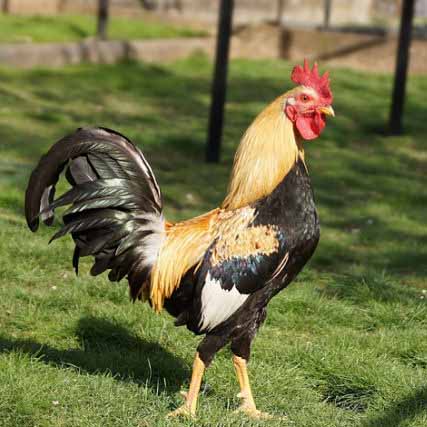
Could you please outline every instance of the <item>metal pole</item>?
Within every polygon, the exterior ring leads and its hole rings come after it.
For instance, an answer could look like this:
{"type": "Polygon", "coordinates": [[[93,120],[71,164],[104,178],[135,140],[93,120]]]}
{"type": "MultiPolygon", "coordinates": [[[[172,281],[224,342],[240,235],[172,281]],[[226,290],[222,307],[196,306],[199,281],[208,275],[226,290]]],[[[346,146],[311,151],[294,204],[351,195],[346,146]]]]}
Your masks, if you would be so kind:
{"type": "Polygon", "coordinates": [[[103,40],[107,39],[107,30],[109,15],[109,0],[98,0],[98,15],[97,34],[98,38],[102,39],[103,40]]]}
{"type": "Polygon", "coordinates": [[[332,0],[324,0],[324,26],[323,24],[324,29],[328,29],[330,26],[330,18],[331,14],[332,0]]]}
{"type": "Polygon", "coordinates": [[[2,11],[3,13],[8,14],[10,10],[10,0],[4,0],[2,6],[2,11]]]}
{"type": "Polygon", "coordinates": [[[280,27],[281,23],[284,9],[284,0],[278,0],[277,9],[277,23],[280,27]]]}
{"type": "Polygon", "coordinates": [[[234,4],[234,0],[221,0],[217,39],[215,67],[212,88],[212,97],[210,113],[207,149],[206,152],[206,158],[208,162],[218,162],[220,157],[220,152],[223,124],[225,98],[226,95],[227,72],[229,53],[230,41],[232,26],[232,19],[234,4]]]}
{"type": "Polygon", "coordinates": [[[412,24],[414,13],[414,0],[403,0],[400,27],[398,47],[396,58],[396,63],[392,103],[390,115],[389,130],[392,135],[399,135],[402,131],[402,118],[404,106],[406,82],[409,57],[409,51],[411,39],[412,28],[412,24]]]}

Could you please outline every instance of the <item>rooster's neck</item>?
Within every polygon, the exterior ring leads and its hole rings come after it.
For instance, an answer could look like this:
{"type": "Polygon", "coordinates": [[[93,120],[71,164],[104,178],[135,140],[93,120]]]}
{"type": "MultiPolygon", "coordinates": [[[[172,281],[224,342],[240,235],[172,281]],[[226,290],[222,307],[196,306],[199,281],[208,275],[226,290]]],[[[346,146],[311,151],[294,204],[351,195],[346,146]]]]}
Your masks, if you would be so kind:
{"type": "Polygon", "coordinates": [[[304,154],[301,143],[295,134],[293,124],[283,112],[285,98],[280,97],[271,104],[262,112],[257,117],[245,133],[235,155],[228,193],[221,207],[228,210],[246,206],[253,202],[270,194],[285,177],[300,158],[304,161],[304,154]]]}

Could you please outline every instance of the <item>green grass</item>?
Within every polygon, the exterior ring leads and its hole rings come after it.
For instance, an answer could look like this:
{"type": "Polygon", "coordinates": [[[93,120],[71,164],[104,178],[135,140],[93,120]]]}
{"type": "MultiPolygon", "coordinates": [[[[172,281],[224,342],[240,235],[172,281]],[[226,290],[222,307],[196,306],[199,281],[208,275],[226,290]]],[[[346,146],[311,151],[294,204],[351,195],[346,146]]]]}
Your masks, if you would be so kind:
{"type": "Polygon", "coordinates": [[[298,280],[270,303],[268,319],[255,340],[250,372],[258,407],[278,416],[287,414],[287,420],[251,421],[231,411],[238,405],[237,387],[228,349],[219,353],[207,374],[197,421],[165,420],[165,415],[179,403],[179,387],[187,382],[198,338],[182,328],[175,328],[169,315],[155,316],[147,305],[129,303],[126,284],[110,284],[105,277],[90,278],[88,261],[77,279],[71,269],[72,244],[68,238],[47,246],[52,231],[45,228],[33,236],[26,227],[23,215],[23,198],[27,179],[39,156],[57,139],[81,125],[99,124],[119,130],[137,142],[151,162],[164,193],[169,220],[189,217],[217,206],[224,193],[236,144],[253,117],[272,99],[289,88],[290,64],[279,61],[237,61],[232,63],[226,120],[223,161],[218,166],[203,163],[209,103],[211,64],[201,56],[166,66],[129,63],[109,66],[78,66],[60,70],[0,71],[0,347],[0,426],[205,426],[386,427],[421,427],[427,425],[427,240],[426,207],[427,76],[409,78],[404,137],[387,137],[381,133],[388,115],[391,76],[331,69],[337,118],[331,119],[321,139],[306,144],[306,157],[315,190],[322,226],[321,242],[313,258],[298,280]]]}
{"type": "MultiPolygon", "coordinates": [[[[24,16],[4,15],[0,14],[0,42],[59,42],[78,41],[90,37],[94,37],[96,33],[96,16],[75,16],[71,15],[45,16],[24,16]]],[[[121,40],[132,39],[143,39],[204,36],[204,32],[170,24],[162,23],[140,18],[127,18],[113,17],[109,25],[108,32],[109,38],[121,40]]]]}

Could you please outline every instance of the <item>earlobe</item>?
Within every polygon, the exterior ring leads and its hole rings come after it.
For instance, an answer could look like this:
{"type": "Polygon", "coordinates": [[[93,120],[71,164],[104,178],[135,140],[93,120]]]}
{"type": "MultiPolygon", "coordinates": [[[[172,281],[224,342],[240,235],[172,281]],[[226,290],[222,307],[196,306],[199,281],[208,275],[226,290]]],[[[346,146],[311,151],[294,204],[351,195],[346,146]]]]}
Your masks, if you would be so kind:
{"type": "Polygon", "coordinates": [[[297,113],[296,108],[292,105],[287,104],[285,108],[285,112],[288,118],[293,122],[295,122],[297,117],[297,113]]]}

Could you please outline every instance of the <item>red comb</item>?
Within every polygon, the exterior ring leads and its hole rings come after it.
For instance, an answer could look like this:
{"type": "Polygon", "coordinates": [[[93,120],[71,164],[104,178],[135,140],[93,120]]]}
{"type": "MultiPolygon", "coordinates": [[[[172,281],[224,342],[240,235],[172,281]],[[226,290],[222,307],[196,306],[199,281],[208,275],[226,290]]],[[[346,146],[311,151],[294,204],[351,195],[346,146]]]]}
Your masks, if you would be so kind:
{"type": "Polygon", "coordinates": [[[304,59],[304,68],[299,65],[295,66],[292,72],[291,76],[291,80],[297,84],[310,87],[315,89],[325,103],[331,104],[333,99],[332,93],[330,87],[329,73],[325,72],[322,77],[318,74],[318,66],[316,61],[310,71],[309,65],[307,59],[304,59]]]}

